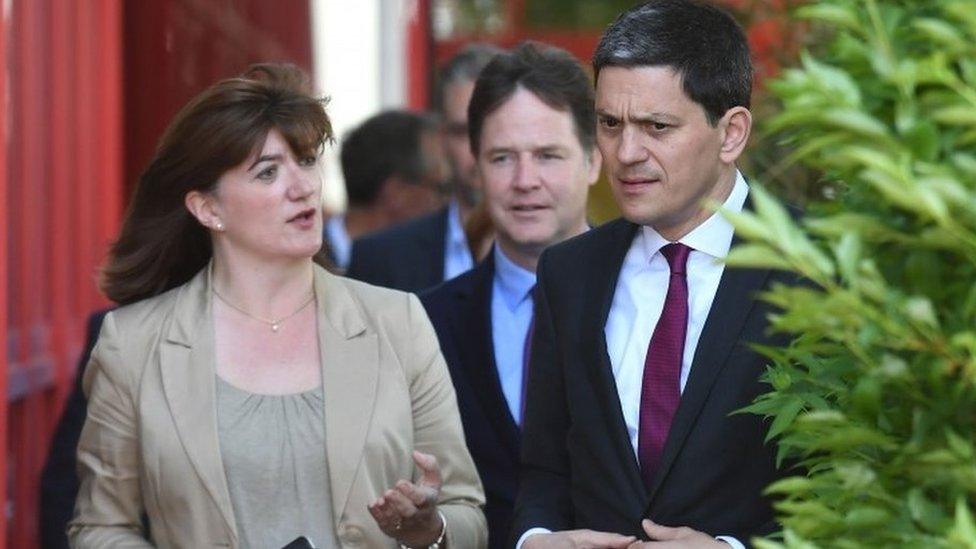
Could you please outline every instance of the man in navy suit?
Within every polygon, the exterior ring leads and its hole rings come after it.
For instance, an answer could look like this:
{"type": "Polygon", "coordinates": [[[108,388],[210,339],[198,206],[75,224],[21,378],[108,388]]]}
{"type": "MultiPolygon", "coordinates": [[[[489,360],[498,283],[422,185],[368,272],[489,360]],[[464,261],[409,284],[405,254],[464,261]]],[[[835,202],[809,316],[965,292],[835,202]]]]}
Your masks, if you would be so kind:
{"type": "Polygon", "coordinates": [[[727,269],[722,262],[734,240],[734,227],[708,204],[720,204],[731,212],[749,208],[749,186],[735,165],[750,135],[751,62],[745,35],[728,13],[692,0],[655,0],[626,10],[605,32],[592,58],[596,83],[597,141],[622,218],[548,249],[540,259],[519,494],[512,537],[520,549],[579,547],[670,547],[679,548],[738,547],[775,528],[771,504],[762,492],[777,476],[774,444],[765,444],[766,423],[754,414],[733,414],[767,390],[759,380],[767,362],[750,344],[780,344],[767,333],[770,307],[756,296],[774,282],[793,282],[784,274],[764,269],[727,269]]]}
{"type": "Polygon", "coordinates": [[[536,262],[545,247],[587,231],[586,204],[589,187],[597,181],[601,162],[596,147],[592,89],[585,71],[568,52],[554,48],[525,43],[512,51],[497,56],[484,68],[475,85],[468,113],[472,149],[483,186],[485,206],[496,230],[496,244],[487,259],[474,269],[420,296],[434,325],[454,381],[467,440],[486,491],[490,547],[499,549],[507,545],[516,490],[520,432],[523,410],[527,340],[532,320],[536,262]]]}
{"type": "Polygon", "coordinates": [[[449,184],[452,196],[448,206],[438,211],[356,239],[352,244],[351,257],[346,276],[373,284],[413,292],[430,288],[471,268],[474,264],[472,250],[479,243],[469,243],[465,228],[479,200],[480,189],[474,169],[474,161],[468,140],[467,110],[475,80],[481,70],[500,49],[484,44],[473,44],[464,49],[445,64],[439,75],[436,105],[441,116],[445,149],[451,173],[449,184]]]}

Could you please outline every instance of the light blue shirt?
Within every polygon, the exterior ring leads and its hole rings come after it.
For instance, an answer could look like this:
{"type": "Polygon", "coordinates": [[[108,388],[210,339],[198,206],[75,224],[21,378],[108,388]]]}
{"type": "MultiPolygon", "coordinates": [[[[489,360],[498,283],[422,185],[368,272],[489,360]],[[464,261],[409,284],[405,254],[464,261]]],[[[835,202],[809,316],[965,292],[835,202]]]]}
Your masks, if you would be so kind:
{"type": "Polygon", "coordinates": [[[460,215],[460,207],[456,200],[452,200],[448,206],[446,239],[445,243],[444,280],[449,280],[473,268],[474,262],[467,241],[460,215]]]}
{"type": "Polygon", "coordinates": [[[523,383],[523,358],[525,339],[532,320],[533,310],[533,302],[531,291],[536,282],[536,275],[511,261],[502,252],[497,244],[493,249],[495,270],[492,284],[491,305],[492,335],[495,362],[502,390],[515,423],[521,424],[521,415],[523,383]]]}
{"type": "Polygon", "coordinates": [[[351,258],[351,251],[352,241],[344,225],[345,220],[345,216],[340,213],[329,218],[325,225],[325,236],[327,239],[337,267],[344,270],[348,268],[351,258]]]}

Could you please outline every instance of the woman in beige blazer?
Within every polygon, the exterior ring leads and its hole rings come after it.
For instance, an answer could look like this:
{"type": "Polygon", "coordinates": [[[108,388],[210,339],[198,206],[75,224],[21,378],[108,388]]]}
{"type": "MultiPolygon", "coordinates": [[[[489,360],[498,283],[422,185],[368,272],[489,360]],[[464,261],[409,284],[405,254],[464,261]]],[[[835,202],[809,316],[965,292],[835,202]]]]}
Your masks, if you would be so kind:
{"type": "Polygon", "coordinates": [[[486,543],[482,488],[464,442],[454,392],[432,328],[415,296],[338,278],[312,262],[321,245],[320,181],[315,162],[332,132],[321,102],[307,95],[302,73],[288,66],[262,64],[239,78],[220,82],[184,107],[165,134],[154,159],[142,177],[103,276],[103,290],[123,306],[107,316],[83,382],[90,404],[78,451],[82,483],[68,537],[74,547],[246,547],[269,543],[278,548],[307,531],[319,532],[318,547],[483,547],[486,543]],[[311,436],[288,437],[297,417],[285,415],[282,432],[247,433],[249,417],[220,399],[230,393],[249,403],[304,398],[323,407],[299,406],[297,416],[313,417],[311,436]],[[269,531],[289,539],[267,537],[269,531]]]}

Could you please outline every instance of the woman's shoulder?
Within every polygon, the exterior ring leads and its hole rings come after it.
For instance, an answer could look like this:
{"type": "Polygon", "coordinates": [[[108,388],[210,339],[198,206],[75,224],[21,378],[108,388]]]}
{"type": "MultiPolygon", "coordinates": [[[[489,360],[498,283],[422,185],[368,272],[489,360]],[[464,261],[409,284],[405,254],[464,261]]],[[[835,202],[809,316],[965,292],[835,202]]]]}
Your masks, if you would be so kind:
{"type": "Polygon", "coordinates": [[[323,279],[329,287],[325,288],[326,292],[333,293],[327,306],[354,309],[354,315],[360,317],[363,323],[377,332],[392,332],[393,335],[410,332],[419,322],[428,322],[422,306],[415,295],[407,292],[378,286],[322,271],[323,279]],[[342,293],[344,297],[336,296],[335,292],[342,293]]]}
{"type": "Polygon", "coordinates": [[[169,316],[175,306],[178,296],[185,285],[168,290],[161,294],[132,303],[121,306],[108,313],[120,331],[128,332],[132,330],[156,332],[165,318],[169,316]]]}

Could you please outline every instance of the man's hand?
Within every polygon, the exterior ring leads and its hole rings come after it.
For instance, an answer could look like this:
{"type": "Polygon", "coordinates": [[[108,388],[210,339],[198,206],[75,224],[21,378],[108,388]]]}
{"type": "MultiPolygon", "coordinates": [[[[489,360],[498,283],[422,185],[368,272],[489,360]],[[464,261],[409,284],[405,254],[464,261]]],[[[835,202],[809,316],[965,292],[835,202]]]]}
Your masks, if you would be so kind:
{"type": "Polygon", "coordinates": [[[437,512],[437,504],[442,482],[436,458],[432,455],[414,451],[413,458],[421,472],[421,477],[416,484],[403,480],[398,481],[395,487],[386,491],[383,495],[368,505],[368,509],[380,528],[385,534],[410,547],[424,547],[436,541],[443,527],[440,516],[437,512]]]}
{"type": "Polygon", "coordinates": [[[728,549],[730,545],[707,534],[685,527],[668,527],[657,524],[648,519],[644,519],[641,524],[645,532],[652,541],[644,542],[637,541],[630,545],[627,549],[728,549]]]}
{"type": "Polygon", "coordinates": [[[626,549],[637,540],[632,536],[624,536],[619,534],[589,530],[573,530],[559,532],[533,535],[527,538],[523,544],[521,549],[626,549]]]}

